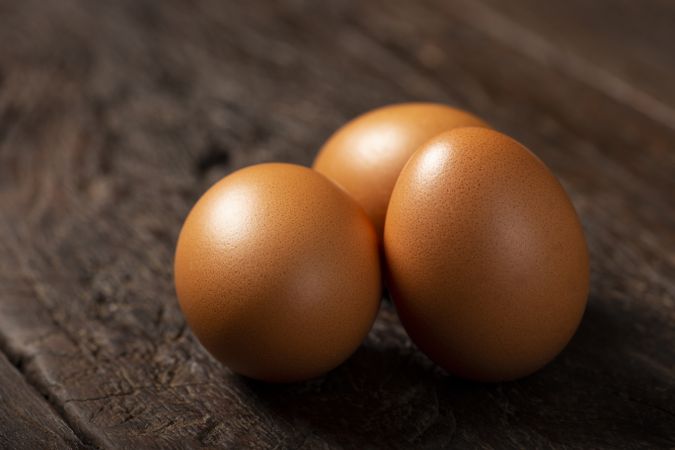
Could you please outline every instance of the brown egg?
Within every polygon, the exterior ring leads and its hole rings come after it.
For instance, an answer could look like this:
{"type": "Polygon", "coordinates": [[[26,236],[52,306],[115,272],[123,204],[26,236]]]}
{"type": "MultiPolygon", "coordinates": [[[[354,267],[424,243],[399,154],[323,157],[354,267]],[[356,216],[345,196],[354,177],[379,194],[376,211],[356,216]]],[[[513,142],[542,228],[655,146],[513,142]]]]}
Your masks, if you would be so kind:
{"type": "Polygon", "coordinates": [[[275,382],[303,380],[323,374],[340,364],[355,351],[369,331],[378,310],[381,285],[377,238],[371,223],[358,205],[325,177],[307,168],[289,164],[262,164],[243,169],[227,176],[208,190],[189,213],[179,237],[175,258],[175,284],[181,307],[191,328],[207,350],[235,372],[257,379],[275,382]]]}
{"type": "Polygon", "coordinates": [[[511,380],[532,373],[554,358],[569,341],[577,328],[585,308],[589,284],[589,263],[584,236],[576,212],[561,185],[542,162],[518,142],[498,132],[482,128],[463,128],[441,134],[418,150],[403,169],[392,194],[385,226],[384,243],[390,289],[402,322],[412,339],[431,359],[451,373],[466,378],[485,381],[511,380]]]}
{"type": "Polygon", "coordinates": [[[332,135],[319,152],[313,166],[316,170],[325,175],[344,189],[362,206],[373,222],[378,233],[381,236],[390,195],[399,173],[409,158],[419,146],[441,132],[464,126],[488,126],[485,122],[471,114],[442,104],[424,103],[406,103],[379,108],[359,116],[345,125],[332,135]]]}

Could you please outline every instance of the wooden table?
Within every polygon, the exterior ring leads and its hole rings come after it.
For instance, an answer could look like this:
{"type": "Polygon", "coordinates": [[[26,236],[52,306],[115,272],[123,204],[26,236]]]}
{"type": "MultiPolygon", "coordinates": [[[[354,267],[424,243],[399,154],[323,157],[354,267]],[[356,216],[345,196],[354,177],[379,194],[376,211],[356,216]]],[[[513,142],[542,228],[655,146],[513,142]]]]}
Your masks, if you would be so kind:
{"type": "Polygon", "coordinates": [[[675,446],[675,7],[668,1],[635,2],[567,0],[563,2],[402,0],[342,1],[177,1],[1,0],[0,9],[0,448],[174,448],[197,447],[268,448],[539,448],[560,447],[655,448],[675,446]],[[267,385],[237,377],[214,361],[196,342],[179,311],[172,283],[172,256],[179,227],[192,204],[215,180],[244,165],[272,160],[309,164],[322,141],[345,120],[376,106],[412,99],[445,102],[469,109],[533,149],[563,182],[582,218],[592,254],[592,287],[586,316],[572,343],[552,364],[524,380],[500,384],[473,384],[445,375],[411,345],[387,302],[366,342],[348,362],[323,378],[295,385],[267,385]]]}

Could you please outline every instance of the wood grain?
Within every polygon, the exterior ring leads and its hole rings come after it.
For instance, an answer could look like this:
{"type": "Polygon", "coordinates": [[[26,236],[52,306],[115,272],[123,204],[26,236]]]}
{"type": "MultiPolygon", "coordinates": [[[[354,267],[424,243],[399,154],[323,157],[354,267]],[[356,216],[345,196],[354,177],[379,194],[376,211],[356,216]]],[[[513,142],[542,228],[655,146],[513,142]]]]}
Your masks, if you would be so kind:
{"type": "MultiPolygon", "coordinates": [[[[466,2],[418,2],[374,0],[367,2],[232,2],[28,0],[22,2],[0,1],[0,346],[73,432],[52,427],[62,438],[53,445],[129,448],[229,447],[234,448],[549,448],[553,447],[664,448],[675,446],[675,194],[675,129],[668,120],[599,85],[591,73],[607,73],[672,109],[670,94],[659,95],[659,70],[648,66],[629,73],[620,66],[621,55],[591,34],[580,35],[561,18],[551,30],[522,15],[532,5],[508,9],[481,1],[469,10],[466,2]],[[470,109],[532,148],[562,180],[582,218],[592,253],[592,289],[586,317],[572,343],[553,363],[535,375],[513,383],[487,385],[468,383],[445,375],[413,347],[386,301],[367,341],[347,363],[321,379],[289,386],[272,386],[244,380],[217,364],[197,343],[180,314],[173,289],[171,268],[175,239],[189,207],[210,184],[232,170],[260,161],[310,162],[318,146],[336,127],[360,112],[385,103],[409,100],[443,101],[470,109]],[[532,35],[545,42],[533,46],[525,37],[532,35]],[[564,33],[575,36],[559,51],[564,33]]],[[[25,429],[25,422],[1,419],[5,437],[25,429]]],[[[665,18],[652,33],[674,36],[665,18]]],[[[656,51],[659,67],[674,68],[664,52],[656,51]]],[[[0,361],[0,381],[16,378],[0,361]]],[[[646,42],[626,37],[627,47],[645,48],[646,42]]],[[[597,30],[607,40],[620,34],[610,23],[611,31],[597,30]]],[[[50,412],[34,398],[36,415],[50,412]]],[[[2,419],[12,406],[0,405],[2,419]]],[[[633,62],[644,56],[629,52],[633,62]]]]}
{"type": "Polygon", "coordinates": [[[545,4],[528,0],[516,2],[502,2],[488,0],[473,10],[473,15],[502,29],[499,33],[515,45],[523,35],[529,37],[529,43],[521,41],[531,55],[548,47],[555,49],[556,56],[550,55],[555,63],[567,68],[570,76],[578,76],[609,96],[622,99],[641,109],[647,115],[670,126],[674,125],[675,87],[672,82],[675,55],[672,51],[672,42],[675,19],[672,13],[672,5],[666,1],[653,1],[641,3],[626,1],[605,1],[593,2],[573,1],[545,4]]]}
{"type": "Polygon", "coordinates": [[[85,448],[69,427],[64,422],[52,409],[50,405],[31,387],[13,365],[8,361],[4,355],[0,354],[0,422],[0,448],[27,449],[52,449],[85,448]]]}

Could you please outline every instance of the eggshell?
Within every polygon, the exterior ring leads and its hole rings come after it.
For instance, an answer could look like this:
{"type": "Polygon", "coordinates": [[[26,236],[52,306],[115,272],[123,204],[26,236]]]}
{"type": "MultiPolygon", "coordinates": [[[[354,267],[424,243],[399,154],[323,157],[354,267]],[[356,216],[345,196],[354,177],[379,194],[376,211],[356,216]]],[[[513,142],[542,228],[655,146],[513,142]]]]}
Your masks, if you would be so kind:
{"type": "Polygon", "coordinates": [[[545,365],[561,351],[577,329],[585,308],[589,285],[589,264],[586,243],[577,215],[563,188],[543,163],[522,145],[502,133],[483,128],[464,128],[441,134],[418,150],[403,169],[393,191],[386,220],[384,243],[390,289],[402,322],[414,342],[433,360],[452,374],[471,379],[487,381],[511,380],[529,374],[545,365]]]}
{"type": "Polygon", "coordinates": [[[275,382],[288,382],[315,377],[336,367],[355,351],[368,332],[378,311],[381,283],[377,238],[371,223],[358,205],[325,177],[307,168],[289,164],[262,164],[243,169],[227,176],[208,190],[189,213],[179,237],[175,258],[175,283],[180,305],[190,326],[205,348],[235,372],[257,379],[275,382]]]}
{"type": "Polygon", "coordinates": [[[441,104],[427,103],[407,103],[388,106],[373,110],[358,117],[346,124],[331,136],[321,149],[315,160],[313,167],[343,188],[364,208],[381,236],[390,195],[399,173],[409,158],[419,146],[439,133],[463,126],[488,126],[485,122],[470,113],[441,104]]]}

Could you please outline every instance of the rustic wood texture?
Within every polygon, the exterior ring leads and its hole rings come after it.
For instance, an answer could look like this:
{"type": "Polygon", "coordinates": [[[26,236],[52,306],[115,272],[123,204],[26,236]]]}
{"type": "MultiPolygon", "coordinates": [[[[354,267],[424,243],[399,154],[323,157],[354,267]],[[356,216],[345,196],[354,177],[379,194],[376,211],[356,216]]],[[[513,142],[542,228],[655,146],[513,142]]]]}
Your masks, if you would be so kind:
{"type": "MultiPolygon", "coordinates": [[[[0,408],[0,448],[31,448],[38,449],[85,448],[69,427],[44,399],[28,384],[17,369],[8,361],[4,355],[0,354],[0,400],[2,404],[0,408]]],[[[18,362],[19,368],[22,363],[18,362]]]]}
{"type": "Polygon", "coordinates": [[[674,78],[675,8],[669,2],[624,3],[569,1],[554,7],[537,2],[373,0],[316,2],[287,0],[276,2],[167,1],[1,0],[0,5],[0,348],[16,369],[0,356],[0,446],[19,448],[180,448],[201,447],[264,448],[667,448],[675,446],[675,102],[674,78]],[[390,304],[385,302],[369,338],[348,362],[324,377],[301,384],[276,386],[249,381],[230,373],[201,349],[181,317],[173,289],[171,267],[176,236],[189,207],[211,183],[235,169],[261,161],[290,161],[308,165],[321,142],[344,121],[374,106],[405,100],[438,100],[469,109],[532,148],[562,180],[582,218],[592,254],[592,284],[588,309],[579,331],[567,349],[544,370],[517,382],[485,385],[466,382],[447,376],[414,348],[403,331],[390,304]]]}

